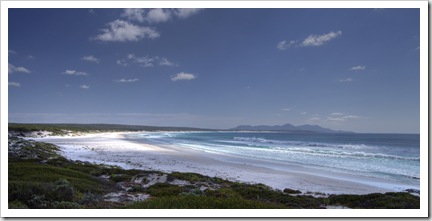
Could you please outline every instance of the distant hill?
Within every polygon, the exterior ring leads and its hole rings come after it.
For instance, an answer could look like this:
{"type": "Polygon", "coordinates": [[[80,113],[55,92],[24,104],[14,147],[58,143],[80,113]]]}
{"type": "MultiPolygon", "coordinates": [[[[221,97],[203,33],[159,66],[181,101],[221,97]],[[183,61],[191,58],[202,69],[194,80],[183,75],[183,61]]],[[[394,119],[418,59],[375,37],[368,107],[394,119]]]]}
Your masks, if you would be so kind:
{"type": "Polygon", "coordinates": [[[254,126],[250,125],[241,125],[231,129],[229,130],[242,131],[281,131],[302,132],[300,131],[306,132],[327,133],[354,133],[348,131],[334,130],[326,128],[321,127],[317,125],[305,125],[295,126],[291,124],[287,123],[288,124],[281,125],[277,125],[273,126],[265,125],[254,126]]]}

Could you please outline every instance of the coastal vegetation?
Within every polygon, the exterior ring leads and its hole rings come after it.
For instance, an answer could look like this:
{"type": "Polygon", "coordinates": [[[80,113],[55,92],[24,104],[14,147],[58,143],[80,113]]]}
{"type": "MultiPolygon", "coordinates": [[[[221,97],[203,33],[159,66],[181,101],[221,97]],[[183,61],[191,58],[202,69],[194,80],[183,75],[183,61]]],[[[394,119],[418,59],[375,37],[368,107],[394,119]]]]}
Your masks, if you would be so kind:
{"type": "MultiPolygon", "coordinates": [[[[266,208],[283,209],[297,208],[314,209],[333,207],[352,208],[380,208],[387,209],[391,208],[410,209],[420,208],[420,197],[406,192],[380,193],[364,195],[333,195],[306,193],[287,188],[283,191],[273,189],[263,184],[252,184],[233,182],[216,177],[210,177],[195,173],[182,173],[178,172],[166,173],[158,171],[128,170],[115,166],[68,160],[59,154],[59,148],[55,145],[22,138],[16,135],[40,129],[55,131],[73,130],[69,127],[46,125],[9,125],[8,166],[8,200],[10,209],[18,209],[22,208],[41,209],[61,208],[68,209],[130,209],[163,208],[170,209],[177,208],[194,209],[207,208],[232,209],[239,208],[262,209],[266,208]]],[[[75,127],[79,132],[102,127],[90,126],[85,126],[84,129],[75,127]]]]}
{"type": "Polygon", "coordinates": [[[53,135],[62,135],[78,133],[88,133],[109,132],[132,131],[211,131],[208,129],[195,128],[185,127],[165,127],[147,126],[131,125],[109,124],[29,124],[9,123],[8,125],[9,131],[12,131],[16,133],[23,133],[21,134],[44,131],[50,132],[53,135]]]}

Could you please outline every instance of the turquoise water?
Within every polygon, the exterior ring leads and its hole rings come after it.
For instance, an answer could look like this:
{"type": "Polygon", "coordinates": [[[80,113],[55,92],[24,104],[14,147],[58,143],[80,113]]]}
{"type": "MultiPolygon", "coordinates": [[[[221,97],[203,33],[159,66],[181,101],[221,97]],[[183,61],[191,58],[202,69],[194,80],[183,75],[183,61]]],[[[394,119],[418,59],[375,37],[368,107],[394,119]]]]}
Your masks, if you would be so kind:
{"type": "Polygon", "coordinates": [[[321,170],[359,175],[385,179],[397,182],[415,188],[419,188],[420,170],[420,136],[416,134],[336,134],[302,133],[260,132],[155,132],[129,135],[129,139],[146,143],[167,144],[173,144],[179,147],[251,158],[285,162],[321,170]]]}

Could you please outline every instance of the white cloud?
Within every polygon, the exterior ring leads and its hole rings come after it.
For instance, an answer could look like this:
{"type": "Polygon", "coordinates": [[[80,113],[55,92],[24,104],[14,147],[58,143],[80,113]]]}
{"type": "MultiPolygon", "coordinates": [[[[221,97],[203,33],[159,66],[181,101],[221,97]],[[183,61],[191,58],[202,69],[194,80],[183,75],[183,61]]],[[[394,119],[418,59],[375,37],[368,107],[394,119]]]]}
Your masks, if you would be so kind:
{"type": "Polygon", "coordinates": [[[17,54],[17,52],[13,50],[8,50],[8,54],[17,54]]]}
{"type": "Polygon", "coordinates": [[[339,79],[339,82],[351,82],[354,80],[351,78],[348,78],[344,79],[339,79]]]}
{"type": "Polygon", "coordinates": [[[121,59],[123,60],[117,60],[116,63],[120,65],[125,66],[125,67],[129,65],[128,64],[125,60],[126,59],[121,59]]]}
{"type": "Polygon", "coordinates": [[[356,119],[360,118],[360,116],[352,115],[336,112],[335,113],[331,113],[328,117],[327,115],[327,120],[330,121],[337,121],[341,122],[351,119],[356,119]]]}
{"type": "Polygon", "coordinates": [[[138,64],[143,67],[152,67],[157,65],[164,66],[176,66],[178,65],[173,62],[169,61],[168,59],[164,57],[154,56],[147,56],[139,57],[134,54],[128,54],[125,59],[117,60],[116,63],[123,66],[127,66],[131,63],[135,63],[138,64]]]}
{"type": "Polygon", "coordinates": [[[146,18],[148,22],[153,23],[165,22],[171,19],[171,11],[158,8],[155,9],[150,9],[147,13],[147,14],[146,18]]]}
{"type": "Polygon", "coordinates": [[[10,74],[16,72],[27,73],[31,73],[31,71],[24,67],[17,67],[9,63],[8,66],[8,74],[10,74]]]}
{"type": "Polygon", "coordinates": [[[91,55],[87,56],[85,56],[80,59],[91,62],[99,63],[100,61],[100,59],[95,57],[91,55]]]}
{"type": "Polygon", "coordinates": [[[162,57],[163,58],[159,58],[159,65],[164,66],[177,66],[176,64],[170,61],[166,58],[162,57]]]}
{"type": "Polygon", "coordinates": [[[359,65],[357,66],[351,67],[349,70],[353,71],[364,70],[366,69],[366,66],[359,65]]]}
{"type": "Polygon", "coordinates": [[[89,75],[85,72],[81,72],[74,70],[65,70],[67,71],[63,72],[63,74],[68,75],[84,76],[85,76],[89,75]]]}
{"type": "Polygon", "coordinates": [[[329,41],[342,35],[342,31],[339,31],[335,32],[330,32],[326,34],[320,35],[310,35],[300,43],[296,40],[289,40],[291,41],[284,40],[278,43],[276,46],[279,50],[287,50],[288,48],[295,47],[301,47],[316,46],[320,46],[329,41]]]}
{"type": "Polygon", "coordinates": [[[319,122],[321,121],[320,117],[314,117],[310,118],[306,121],[314,123],[319,122]]]}
{"type": "Polygon", "coordinates": [[[173,76],[171,76],[171,80],[173,81],[184,80],[192,80],[196,78],[197,77],[193,74],[182,72],[180,73],[179,73],[173,76]]]}
{"type": "Polygon", "coordinates": [[[144,13],[144,9],[128,8],[130,9],[124,9],[124,10],[121,16],[123,17],[127,17],[130,20],[135,20],[140,22],[144,22],[145,18],[144,13]]]}
{"type": "Polygon", "coordinates": [[[294,108],[283,108],[285,109],[281,109],[284,111],[290,111],[294,108]]]}
{"type": "Polygon", "coordinates": [[[87,85],[81,85],[80,88],[85,89],[89,89],[91,87],[87,85]]]}
{"type": "Polygon", "coordinates": [[[136,57],[132,58],[136,63],[140,64],[140,66],[146,67],[150,67],[154,66],[154,64],[155,58],[149,57],[150,56],[145,56],[143,57],[136,57]]]}
{"type": "Polygon", "coordinates": [[[131,9],[124,9],[124,10],[121,16],[125,17],[129,20],[134,21],[152,23],[159,23],[166,22],[170,20],[175,17],[181,18],[182,19],[187,18],[197,13],[203,9],[190,8],[178,9],[163,9],[159,8],[149,9],[139,9],[133,8],[131,9]]]}
{"type": "Polygon", "coordinates": [[[121,60],[117,60],[117,64],[124,65],[122,66],[127,66],[130,64],[127,62],[136,63],[140,65],[140,66],[147,67],[151,67],[155,65],[153,63],[155,59],[151,57],[148,56],[138,57],[134,54],[128,54],[126,58],[121,60]]]}
{"type": "Polygon", "coordinates": [[[115,80],[116,83],[130,83],[138,81],[138,79],[134,78],[136,79],[123,79],[115,80]]]}
{"type": "MultiPolygon", "coordinates": [[[[318,115],[313,115],[311,118],[307,119],[308,122],[313,123],[326,123],[324,122],[333,123],[340,123],[348,121],[348,120],[359,119],[363,118],[363,117],[355,115],[347,114],[339,112],[329,113],[326,117],[321,117],[318,115]]],[[[303,112],[299,114],[306,114],[306,112],[303,112]]]]}
{"type": "Polygon", "coordinates": [[[173,12],[180,18],[186,18],[198,13],[199,12],[204,9],[194,8],[179,8],[181,9],[177,9],[173,12]]]}
{"type": "Polygon", "coordinates": [[[98,35],[93,38],[94,39],[102,41],[117,41],[121,42],[132,41],[138,41],[144,38],[152,38],[150,39],[158,38],[160,35],[156,30],[150,27],[143,27],[132,24],[126,21],[120,20],[118,19],[106,25],[110,27],[106,29],[102,29],[103,33],[98,35]]]}
{"type": "Polygon", "coordinates": [[[8,86],[16,87],[20,87],[22,85],[20,83],[16,82],[8,82],[8,86]]]}
{"type": "Polygon", "coordinates": [[[287,40],[282,40],[284,41],[279,42],[276,47],[280,50],[285,50],[291,47],[296,45],[298,43],[295,41],[291,41],[287,42],[287,40]]]}
{"type": "Polygon", "coordinates": [[[306,115],[308,113],[306,112],[301,112],[300,114],[302,115],[306,115]]]}
{"type": "Polygon", "coordinates": [[[329,114],[332,116],[341,116],[346,115],[344,113],[336,112],[329,114]]]}
{"type": "Polygon", "coordinates": [[[304,38],[303,42],[299,45],[304,47],[311,46],[318,46],[322,45],[327,42],[333,39],[338,37],[338,36],[342,35],[342,31],[338,31],[336,32],[330,32],[326,34],[320,35],[309,35],[305,40],[304,38]]]}

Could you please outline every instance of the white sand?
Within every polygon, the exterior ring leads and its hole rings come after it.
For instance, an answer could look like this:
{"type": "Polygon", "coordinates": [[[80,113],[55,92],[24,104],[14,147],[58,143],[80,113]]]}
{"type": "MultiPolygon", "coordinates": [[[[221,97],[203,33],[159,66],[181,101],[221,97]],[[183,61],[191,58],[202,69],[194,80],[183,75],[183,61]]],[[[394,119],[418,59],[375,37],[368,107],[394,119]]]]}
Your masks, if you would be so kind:
{"type": "Polygon", "coordinates": [[[335,173],[302,167],[282,162],[273,162],[207,152],[170,146],[154,145],[139,143],[126,140],[122,133],[101,133],[99,134],[90,134],[79,136],[31,138],[35,140],[55,144],[61,147],[63,155],[68,159],[86,161],[94,163],[101,163],[120,166],[126,169],[135,169],[154,170],[166,172],[173,172],[173,171],[198,173],[209,176],[214,176],[234,181],[240,181],[250,183],[262,183],[277,189],[291,188],[300,190],[304,193],[308,191],[335,194],[347,193],[354,194],[363,194],[379,192],[402,191],[404,187],[386,180],[335,173]]]}

